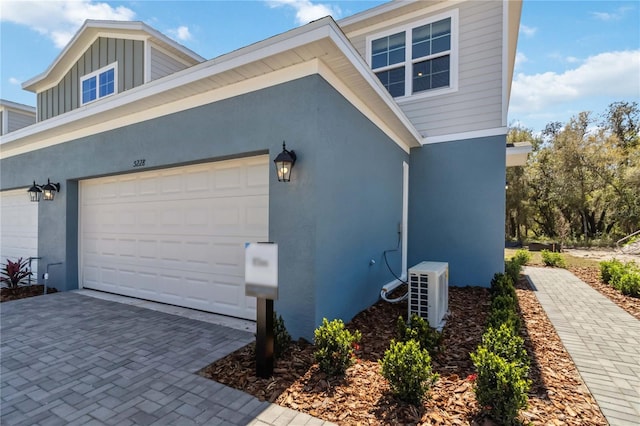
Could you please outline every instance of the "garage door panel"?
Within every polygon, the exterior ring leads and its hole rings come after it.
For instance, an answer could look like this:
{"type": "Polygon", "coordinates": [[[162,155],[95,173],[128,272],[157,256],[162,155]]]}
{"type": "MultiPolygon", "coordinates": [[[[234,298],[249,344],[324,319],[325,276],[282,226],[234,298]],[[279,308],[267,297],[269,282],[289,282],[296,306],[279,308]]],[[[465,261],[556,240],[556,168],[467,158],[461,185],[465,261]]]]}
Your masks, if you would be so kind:
{"type": "MultiPolygon", "coordinates": [[[[0,261],[4,263],[8,258],[14,261],[20,258],[37,257],[38,253],[38,203],[34,203],[30,201],[27,193],[27,188],[0,192],[0,261]]],[[[31,266],[35,267],[35,263],[31,266]]]]}
{"type": "Polygon", "coordinates": [[[84,287],[97,289],[251,319],[255,319],[255,299],[244,296],[244,243],[248,241],[268,241],[268,156],[260,157],[137,173],[121,177],[115,176],[81,182],[81,279],[84,287]],[[104,185],[113,197],[105,199],[95,195],[102,193],[104,185]]]}

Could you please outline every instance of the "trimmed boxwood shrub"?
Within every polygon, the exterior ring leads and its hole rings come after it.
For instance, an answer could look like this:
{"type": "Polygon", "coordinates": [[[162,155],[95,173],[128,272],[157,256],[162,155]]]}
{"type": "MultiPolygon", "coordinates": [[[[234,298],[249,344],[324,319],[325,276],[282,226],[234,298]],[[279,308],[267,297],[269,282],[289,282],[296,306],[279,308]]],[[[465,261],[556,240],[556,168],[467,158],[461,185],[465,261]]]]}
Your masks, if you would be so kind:
{"type": "Polygon", "coordinates": [[[361,338],[361,333],[357,330],[353,333],[346,329],[342,320],[336,319],[330,322],[324,317],[323,322],[314,332],[314,337],[316,349],[314,353],[315,358],[319,365],[320,370],[330,376],[338,376],[344,374],[347,368],[351,366],[355,357],[353,352],[355,344],[359,342],[361,338]]]}
{"type": "Polygon", "coordinates": [[[438,376],[432,372],[431,359],[428,351],[420,346],[420,344],[414,340],[410,339],[405,342],[400,342],[392,341],[389,348],[385,353],[383,358],[380,362],[381,366],[381,373],[384,378],[388,380],[393,394],[399,399],[412,404],[420,404],[425,395],[433,383],[437,380],[438,376]]]}
{"type": "Polygon", "coordinates": [[[640,271],[629,271],[621,276],[617,284],[620,290],[623,294],[635,297],[640,297],[640,271]]]}
{"type": "Polygon", "coordinates": [[[566,263],[563,257],[560,253],[552,252],[548,250],[542,250],[541,255],[543,263],[547,266],[553,267],[566,268],[566,263]]]}
{"type": "Polygon", "coordinates": [[[510,362],[514,363],[525,368],[527,373],[530,365],[529,357],[524,346],[524,339],[514,332],[513,328],[503,323],[499,328],[488,328],[482,336],[482,342],[480,346],[510,362]]]}
{"type": "Polygon", "coordinates": [[[508,295],[516,299],[516,294],[514,285],[514,281],[512,280],[508,274],[502,273],[496,273],[491,281],[490,291],[492,299],[498,295],[508,295]]]}
{"type": "Polygon", "coordinates": [[[620,261],[616,259],[612,259],[612,260],[600,262],[600,272],[602,281],[607,284],[610,284],[612,280],[615,280],[620,275],[621,275],[624,269],[624,264],[620,261]]]}
{"type": "Polygon", "coordinates": [[[489,351],[486,347],[480,346],[477,351],[471,354],[471,358],[477,370],[477,376],[475,390],[478,403],[488,411],[491,416],[501,424],[508,425],[518,424],[518,411],[527,407],[527,393],[532,383],[527,377],[527,369],[514,362],[510,362],[493,352],[489,351]]]}
{"type": "Polygon", "coordinates": [[[402,316],[399,316],[397,322],[398,336],[399,340],[405,342],[409,340],[414,340],[418,342],[422,348],[428,350],[430,354],[437,351],[442,340],[442,334],[429,326],[428,321],[416,314],[412,314],[408,323],[405,322],[402,316]]]}
{"type": "Polygon", "coordinates": [[[518,249],[515,253],[511,260],[515,261],[517,263],[521,266],[525,265],[531,261],[532,257],[531,253],[526,249],[518,249]]]}
{"type": "Polygon", "coordinates": [[[612,260],[600,262],[600,272],[602,280],[607,284],[615,288],[624,294],[636,297],[640,297],[640,270],[634,262],[623,263],[616,259],[612,259],[612,260]]]}

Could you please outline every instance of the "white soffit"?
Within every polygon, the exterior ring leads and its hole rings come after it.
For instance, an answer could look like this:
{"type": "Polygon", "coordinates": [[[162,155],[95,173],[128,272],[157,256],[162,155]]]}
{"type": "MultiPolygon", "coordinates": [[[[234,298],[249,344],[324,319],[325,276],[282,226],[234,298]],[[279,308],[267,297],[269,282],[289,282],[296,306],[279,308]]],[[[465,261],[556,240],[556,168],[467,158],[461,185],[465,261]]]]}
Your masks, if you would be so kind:
{"type": "Polygon", "coordinates": [[[367,106],[364,114],[407,152],[412,147],[420,147],[420,135],[331,18],[327,17],[306,25],[132,89],[11,133],[3,138],[0,150],[0,159],[101,132],[170,114],[275,85],[308,75],[320,74],[356,107],[367,106]]]}
{"type": "Polygon", "coordinates": [[[528,142],[518,142],[511,144],[507,144],[506,153],[506,167],[521,166],[525,166],[529,153],[532,152],[532,145],[528,142]]]}

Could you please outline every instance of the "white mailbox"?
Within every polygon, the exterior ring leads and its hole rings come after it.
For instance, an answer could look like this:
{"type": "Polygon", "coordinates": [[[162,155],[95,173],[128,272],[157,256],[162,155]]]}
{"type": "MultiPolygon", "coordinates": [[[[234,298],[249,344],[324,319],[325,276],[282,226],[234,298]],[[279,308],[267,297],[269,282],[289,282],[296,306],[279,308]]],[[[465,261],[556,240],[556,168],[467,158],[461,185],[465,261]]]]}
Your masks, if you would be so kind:
{"type": "Polygon", "coordinates": [[[277,244],[271,243],[246,243],[245,248],[245,295],[266,299],[277,300],[278,296],[278,248],[277,244]]]}

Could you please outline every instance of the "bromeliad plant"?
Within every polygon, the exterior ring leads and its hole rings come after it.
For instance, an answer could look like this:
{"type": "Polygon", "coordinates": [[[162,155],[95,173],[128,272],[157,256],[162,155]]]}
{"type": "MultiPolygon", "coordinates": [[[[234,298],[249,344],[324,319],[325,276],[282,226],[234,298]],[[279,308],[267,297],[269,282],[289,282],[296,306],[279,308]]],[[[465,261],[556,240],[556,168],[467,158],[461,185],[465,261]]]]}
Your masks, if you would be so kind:
{"type": "Polygon", "coordinates": [[[8,259],[0,272],[0,283],[7,285],[10,288],[17,288],[21,283],[25,282],[32,273],[32,272],[28,270],[28,259],[24,260],[20,257],[16,263],[8,259]]]}

